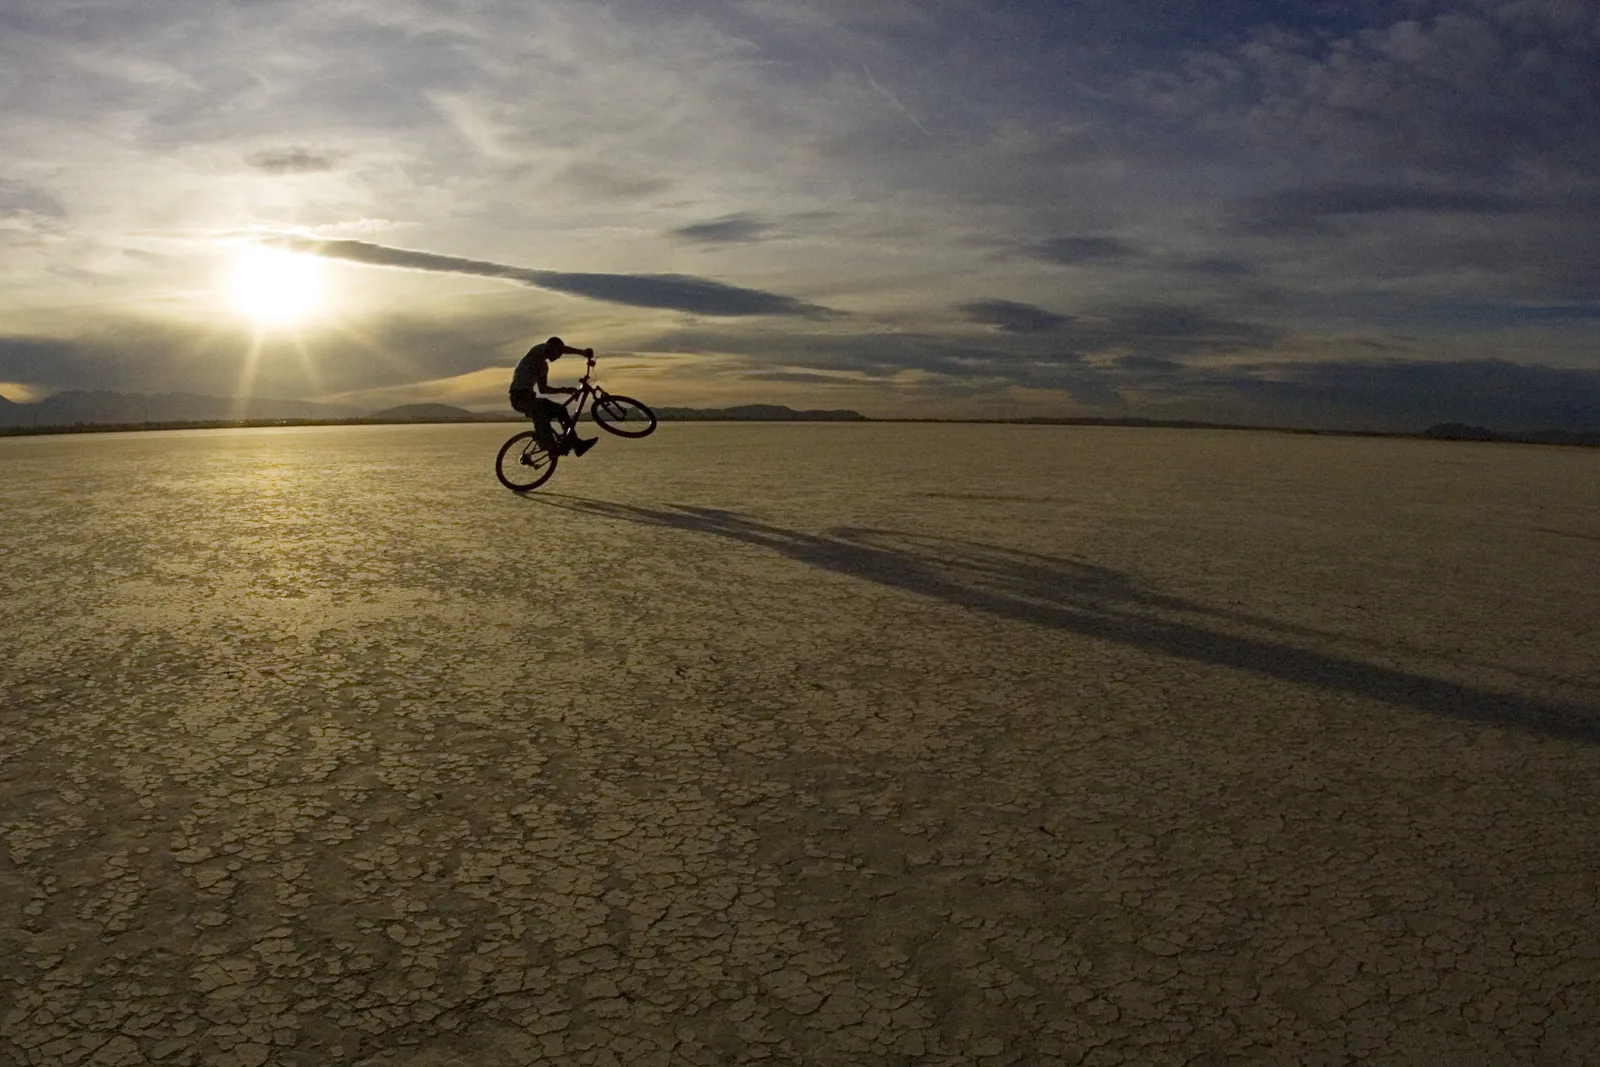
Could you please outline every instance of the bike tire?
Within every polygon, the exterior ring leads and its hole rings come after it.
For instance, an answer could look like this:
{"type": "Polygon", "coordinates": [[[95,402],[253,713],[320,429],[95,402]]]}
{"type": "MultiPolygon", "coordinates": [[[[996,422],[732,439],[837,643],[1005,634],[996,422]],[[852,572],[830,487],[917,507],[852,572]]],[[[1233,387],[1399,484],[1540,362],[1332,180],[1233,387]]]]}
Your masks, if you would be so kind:
{"type": "Polygon", "coordinates": [[[502,445],[496,460],[496,474],[503,485],[515,492],[527,492],[547,482],[555,471],[558,457],[539,445],[533,431],[525,431],[512,437],[502,445]]]}
{"type": "Polygon", "coordinates": [[[591,415],[599,427],[615,435],[627,438],[641,438],[653,432],[657,425],[656,416],[647,406],[631,398],[615,394],[604,394],[596,397],[591,408],[591,415]]]}

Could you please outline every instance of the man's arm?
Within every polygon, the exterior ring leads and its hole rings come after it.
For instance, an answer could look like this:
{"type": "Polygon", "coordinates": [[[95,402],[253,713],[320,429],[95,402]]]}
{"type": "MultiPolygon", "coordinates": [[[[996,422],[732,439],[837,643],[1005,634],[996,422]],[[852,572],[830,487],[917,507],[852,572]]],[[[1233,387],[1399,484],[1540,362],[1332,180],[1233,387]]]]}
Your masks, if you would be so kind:
{"type": "Polygon", "coordinates": [[[559,387],[548,385],[548,373],[549,365],[547,360],[540,360],[536,366],[534,378],[538,394],[564,394],[568,396],[574,395],[577,390],[571,387],[559,387]]]}

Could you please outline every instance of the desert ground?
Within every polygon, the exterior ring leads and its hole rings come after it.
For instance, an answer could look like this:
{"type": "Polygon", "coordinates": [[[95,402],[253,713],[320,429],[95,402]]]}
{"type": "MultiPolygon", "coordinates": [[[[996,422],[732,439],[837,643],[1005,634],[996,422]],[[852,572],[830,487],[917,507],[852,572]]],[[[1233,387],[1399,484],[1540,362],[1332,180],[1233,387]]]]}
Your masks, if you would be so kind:
{"type": "Polygon", "coordinates": [[[915,1064],[1580,1064],[1600,1061],[1600,450],[1254,433],[996,425],[669,424],[640,442],[608,438],[527,496],[500,487],[491,463],[511,424],[70,435],[0,439],[0,1063],[128,1065],[915,1064]]]}

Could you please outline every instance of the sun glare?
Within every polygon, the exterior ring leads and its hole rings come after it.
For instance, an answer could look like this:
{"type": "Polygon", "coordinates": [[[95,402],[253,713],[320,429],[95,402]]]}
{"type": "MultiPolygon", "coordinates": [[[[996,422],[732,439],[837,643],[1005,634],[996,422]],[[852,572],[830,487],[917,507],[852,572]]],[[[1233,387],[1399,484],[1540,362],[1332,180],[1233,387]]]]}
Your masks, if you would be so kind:
{"type": "Polygon", "coordinates": [[[273,249],[252,248],[245,251],[232,269],[228,289],[231,304],[236,311],[264,325],[287,325],[299,320],[317,308],[324,294],[321,267],[316,258],[273,249]]]}

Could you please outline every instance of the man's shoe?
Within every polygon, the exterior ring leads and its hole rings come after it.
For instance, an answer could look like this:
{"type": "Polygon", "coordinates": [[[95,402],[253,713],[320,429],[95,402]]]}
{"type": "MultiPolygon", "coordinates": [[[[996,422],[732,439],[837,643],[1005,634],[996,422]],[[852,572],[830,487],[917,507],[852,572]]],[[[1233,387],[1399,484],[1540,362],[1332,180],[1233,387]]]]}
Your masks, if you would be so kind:
{"type": "Polygon", "coordinates": [[[597,442],[598,438],[593,438],[589,439],[577,439],[573,447],[573,451],[576,456],[581,457],[597,442]]]}

